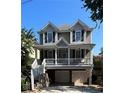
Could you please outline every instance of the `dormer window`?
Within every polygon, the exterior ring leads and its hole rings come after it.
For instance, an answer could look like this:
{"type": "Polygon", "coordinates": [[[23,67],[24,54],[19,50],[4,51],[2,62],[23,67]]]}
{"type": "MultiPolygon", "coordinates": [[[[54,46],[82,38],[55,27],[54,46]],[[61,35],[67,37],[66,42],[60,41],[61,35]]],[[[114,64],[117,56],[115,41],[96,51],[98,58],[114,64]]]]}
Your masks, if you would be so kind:
{"type": "Polygon", "coordinates": [[[48,43],[53,42],[53,32],[47,32],[47,41],[48,43]]]}
{"type": "Polygon", "coordinates": [[[73,31],[72,41],[75,42],[85,41],[84,40],[84,30],[76,30],[78,31],[73,31]]]}
{"type": "Polygon", "coordinates": [[[44,36],[45,42],[46,43],[51,43],[55,42],[55,32],[54,32],[50,31],[52,32],[45,32],[45,38],[44,36]]]}
{"type": "Polygon", "coordinates": [[[79,30],[75,32],[75,41],[81,41],[81,31],[79,30]]]}
{"type": "Polygon", "coordinates": [[[45,35],[45,43],[49,43],[53,42],[53,32],[46,32],[45,35]]]}

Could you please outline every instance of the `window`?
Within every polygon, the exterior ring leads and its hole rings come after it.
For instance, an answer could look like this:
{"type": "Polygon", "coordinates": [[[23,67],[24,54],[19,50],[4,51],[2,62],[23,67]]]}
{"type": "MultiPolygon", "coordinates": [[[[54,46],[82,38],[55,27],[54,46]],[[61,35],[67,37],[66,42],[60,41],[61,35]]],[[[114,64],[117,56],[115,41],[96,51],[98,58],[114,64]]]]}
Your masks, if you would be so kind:
{"type": "Polygon", "coordinates": [[[49,43],[53,41],[53,32],[47,32],[47,43],[49,43]]]}
{"type": "Polygon", "coordinates": [[[75,42],[76,41],[77,42],[84,41],[84,32],[85,34],[84,30],[76,30],[78,31],[73,31],[72,36],[72,41],[75,42]]]}
{"type": "Polygon", "coordinates": [[[79,30],[80,31],[76,31],[75,34],[75,41],[80,41],[81,39],[81,31],[79,30]]]}

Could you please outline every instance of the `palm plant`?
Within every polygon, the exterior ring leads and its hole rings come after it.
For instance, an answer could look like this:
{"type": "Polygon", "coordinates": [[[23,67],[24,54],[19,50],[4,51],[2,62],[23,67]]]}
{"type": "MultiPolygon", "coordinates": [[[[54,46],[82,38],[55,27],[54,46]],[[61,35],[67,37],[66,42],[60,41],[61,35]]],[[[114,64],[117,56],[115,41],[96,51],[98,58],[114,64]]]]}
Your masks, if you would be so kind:
{"type": "MultiPolygon", "coordinates": [[[[23,76],[26,77],[25,80],[25,82],[29,82],[30,86],[31,89],[31,87],[30,80],[31,82],[30,77],[30,70],[29,61],[31,64],[30,60],[31,62],[31,59],[29,55],[33,53],[33,46],[36,41],[35,36],[33,34],[32,29],[28,30],[29,29],[22,28],[21,31],[21,74],[23,79],[23,76]]],[[[24,87],[27,87],[23,85],[25,84],[23,84],[21,85],[24,87]]]]}
{"type": "Polygon", "coordinates": [[[22,28],[21,31],[21,65],[24,66],[28,65],[29,60],[30,62],[30,58],[29,54],[32,54],[33,52],[33,45],[36,40],[34,35],[33,34],[32,29],[28,30],[24,28],[22,28]]]}

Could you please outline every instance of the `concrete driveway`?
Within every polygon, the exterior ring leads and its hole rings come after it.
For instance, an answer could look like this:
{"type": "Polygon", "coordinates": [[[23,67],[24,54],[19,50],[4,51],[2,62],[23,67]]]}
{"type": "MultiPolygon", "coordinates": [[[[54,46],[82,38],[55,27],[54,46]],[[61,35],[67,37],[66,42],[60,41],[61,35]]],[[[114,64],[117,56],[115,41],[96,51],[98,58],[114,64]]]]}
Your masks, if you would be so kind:
{"type": "Polygon", "coordinates": [[[99,91],[92,88],[86,87],[82,87],[68,86],[52,86],[54,87],[50,86],[52,87],[44,88],[42,89],[40,93],[103,93],[99,91]]]}
{"type": "Polygon", "coordinates": [[[24,91],[20,93],[104,93],[102,92],[101,92],[93,88],[89,87],[83,87],[69,86],[50,86],[50,87],[39,89],[41,90],[36,89],[33,91],[24,91]]]}

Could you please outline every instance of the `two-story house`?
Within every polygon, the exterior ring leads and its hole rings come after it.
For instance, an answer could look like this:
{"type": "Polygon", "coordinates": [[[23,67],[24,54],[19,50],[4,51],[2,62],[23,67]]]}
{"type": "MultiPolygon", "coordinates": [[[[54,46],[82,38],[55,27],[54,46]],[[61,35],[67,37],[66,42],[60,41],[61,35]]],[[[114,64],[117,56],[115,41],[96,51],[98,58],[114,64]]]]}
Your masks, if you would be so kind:
{"type": "Polygon", "coordinates": [[[39,34],[40,40],[40,44],[33,46],[37,49],[40,50],[40,61],[35,60],[33,64],[32,65],[32,71],[34,79],[35,79],[37,75],[44,73],[48,73],[48,78],[49,76],[50,83],[63,84],[63,83],[66,84],[72,83],[75,85],[84,85],[82,84],[87,83],[91,84],[92,80],[92,79],[93,59],[91,51],[95,44],[92,43],[92,31],[93,29],[88,27],[87,25],[80,20],[78,19],[74,24],[70,25],[63,25],[59,27],[58,27],[51,22],[50,22],[46,25],[38,32],[39,34]],[[37,72],[39,74],[36,74],[36,70],[37,72]],[[35,69],[38,68],[38,70],[35,69]]]}

